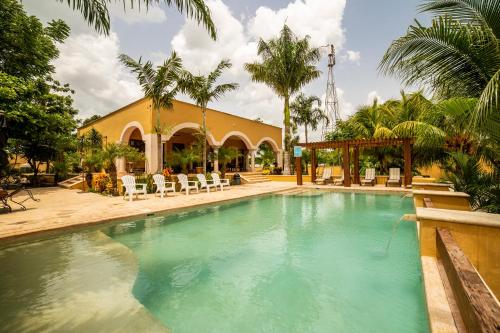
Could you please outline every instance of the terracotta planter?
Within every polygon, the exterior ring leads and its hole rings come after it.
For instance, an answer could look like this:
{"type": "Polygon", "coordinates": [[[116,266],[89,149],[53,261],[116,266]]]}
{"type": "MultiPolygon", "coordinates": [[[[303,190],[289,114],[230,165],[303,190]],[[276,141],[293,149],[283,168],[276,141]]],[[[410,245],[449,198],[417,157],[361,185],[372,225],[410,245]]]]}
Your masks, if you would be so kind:
{"type": "Polygon", "coordinates": [[[196,167],[196,169],[195,167],[196,173],[200,174],[203,173],[203,167],[196,167]]]}

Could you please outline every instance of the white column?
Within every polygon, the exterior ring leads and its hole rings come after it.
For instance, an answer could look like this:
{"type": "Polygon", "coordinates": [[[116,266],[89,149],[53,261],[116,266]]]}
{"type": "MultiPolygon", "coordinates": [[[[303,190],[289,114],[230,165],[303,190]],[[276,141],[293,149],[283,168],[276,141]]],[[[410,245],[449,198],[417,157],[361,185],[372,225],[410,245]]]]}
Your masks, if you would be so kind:
{"type": "Polygon", "coordinates": [[[159,146],[159,170],[162,171],[163,169],[164,164],[164,160],[165,146],[166,140],[162,139],[164,138],[162,136],[161,143],[159,146]]]}
{"type": "Polygon", "coordinates": [[[151,134],[146,134],[144,140],[145,143],[146,173],[154,173],[158,171],[159,161],[159,149],[158,138],[157,134],[153,133],[151,134]]]}
{"type": "Polygon", "coordinates": [[[256,149],[251,149],[250,151],[249,149],[251,159],[250,166],[251,171],[254,172],[255,172],[255,159],[256,149]]]}
{"type": "Polygon", "coordinates": [[[213,164],[214,162],[213,168],[214,166],[214,172],[219,172],[218,154],[219,147],[217,146],[213,146],[213,153],[214,157],[213,164]]]}
{"type": "Polygon", "coordinates": [[[121,157],[123,158],[117,158],[115,163],[117,167],[117,174],[120,176],[128,172],[128,170],[126,170],[126,163],[125,158],[121,157]]]}
{"type": "Polygon", "coordinates": [[[244,167],[245,171],[248,171],[249,167],[249,158],[250,153],[248,150],[246,153],[245,151],[244,158],[244,167]]]}

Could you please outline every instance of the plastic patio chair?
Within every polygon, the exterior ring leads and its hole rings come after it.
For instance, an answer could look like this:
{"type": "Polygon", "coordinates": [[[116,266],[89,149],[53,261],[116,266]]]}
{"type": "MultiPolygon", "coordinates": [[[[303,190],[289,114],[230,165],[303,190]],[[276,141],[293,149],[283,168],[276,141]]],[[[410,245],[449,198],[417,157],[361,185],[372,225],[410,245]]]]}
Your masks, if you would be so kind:
{"type": "Polygon", "coordinates": [[[175,182],[166,182],[164,176],[160,174],[156,174],[154,175],[153,176],[153,180],[156,187],[156,191],[155,194],[160,193],[161,198],[162,198],[167,195],[168,192],[172,192],[175,193],[175,182]]]}
{"type": "Polygon", "coordinates": [[[210,188],[214,188],[216,192],[217,188],[213,180],[207,180],[204,174],[197,174],[196,176],[198,180],[200,183],[200,189],[206,189],[207,193],[211,192],[210,191],[210,188]]]}
{"type": "Polygon", "coordinates": [[[184,190],[186,193],[188,196],[191,189],[198,191],[196,192],[199,192],[199,187],[198,189],[197,181],[189,181],[187,175],[183,174],[179,174],[178,173],[177,178],[181,186],[179,192],[181,192],[184,190]]]}
{"type": "Polygon", "coordinates": [[[128,194],[130,203],[133,199],[133,195],[135,194],[137,199],[139,194],[143,194],[145,197],[147,193],[147,184],[139,183],[136,184],[135,179],[135,177],[130,175],[126,175],[121,177],[122,182],[125,189],[124,195],[123,198],[125,199],[128,194]],[[142,188],[137,188],[140,187],[142,188]]]}
{"type": "Polygon", "coordinates": [[[213,182],[215,186],[219,186],[222,192],[224,186],[230,187],[230,180],[225,178],[223,179],[220,178],[218,173],[213,173],[211,174],[213,182]]]}

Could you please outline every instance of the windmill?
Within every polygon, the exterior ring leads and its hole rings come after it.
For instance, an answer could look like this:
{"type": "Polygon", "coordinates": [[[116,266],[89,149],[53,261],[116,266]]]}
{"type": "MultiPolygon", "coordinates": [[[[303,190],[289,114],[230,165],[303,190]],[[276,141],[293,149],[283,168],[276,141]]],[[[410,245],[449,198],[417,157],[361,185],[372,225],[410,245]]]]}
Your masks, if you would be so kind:
{"type": "Polygon", "coordinates": [[[335,53],[334,44],[324,46],[330,49],[328,56],[328,72],[326,92],[325,103],[325,113],[328,119],[328,123],[324,120],[322,131],[322,139],[325,140],[325,135],[335,129],[337,123],[340,119],[340,113],[333,72],[333,68],[335,64],[335,53]]]}

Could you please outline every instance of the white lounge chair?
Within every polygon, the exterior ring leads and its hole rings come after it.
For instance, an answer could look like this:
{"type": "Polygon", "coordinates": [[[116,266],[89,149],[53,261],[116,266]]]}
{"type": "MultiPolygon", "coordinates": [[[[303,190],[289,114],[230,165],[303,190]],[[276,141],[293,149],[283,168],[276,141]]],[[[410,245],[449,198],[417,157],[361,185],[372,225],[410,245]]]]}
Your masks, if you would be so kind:
{"type": "Polygon", "coordinates": [[[198,194],[199,190],[198,185],[197,186],[197,181],[189,181],[187,175],[183,174],[178,174],[177,177],[178,180],[181,185],[179,192],[181,192],[184,190],[186,193],[186,195],[189,195],[189,191],[192,190],[196,190],[198,194]]]}
{"type": "Polygon", "coordinates": [[[219,186],[221,191],[223,191],[223,187],[225,186],[230,187],[230,180],[228,179],[220,179],[219,174],[217,173],[213,173],[211,174],[213,182],[215,186],[219,186]]]}
{"type": "Polygon", "coordinates": [[[133,201],[133,195],[135,194],[137,199],[139,194],[143,194],[145,197],[147,193],[147,184],[141,183],[137,183],[136,185],[135,178],[135,177],[130,175],[126,175],[121,177],[122,182],[125,189],[124,196],[124,200],[127,195],[129,196],[129,201],[133,201]],[[138,187],[142,187],[139,190],[138,187]]]}
{"type": "Polygon", "coordinates": [[[361,185],[369,185],[374,186],[376,181],[375,174],[375,169],[373,168],[367,168],[365,172],[365,176],[363,180],[361,180],[361,185]]]}
{"type": "Polygon", "coordinates": [[[166,196],[168,192],[174,192],[175,194],[175,182],[166,182],[164,176],[160,174],[157,174],[153,175],[154,184],[156,185],[156,190],[155,194],[160,193],[162,199],[164,195],[166,196]]]}
{"type": "Polygon", "coordinates": [[[334,179],[333,184],[335,186],[340,186],[344,184],[344,175],[343,170],[341,176],[341,177],[337,179],[334,179]]]}
{"type": "Polygon", "coordinates": [[[197,174],[196,176],[198,180],[200,183],[200,189],[206,189],[207,193],[211,192],[210,191],[210,188],[214,188],[216,192],[217,188],[213,180],[207,180],[204,174],[197,174]]]}
{"type": "Polygon", "coordinates": [[[402,182],[401,180],[400,173],[400,169],[398,168],[390,168],[389,171],[389,177],[386,183],[387,188],[388,187],[391,186],[400,187],[402,182]]]}
{"type": "Polygon", "coordinates": [[[330,168],[324,168],[323,173],[321,177],[315,180],[315,183],[318,184],[325,184],[331,180],[332,173],[332,169],[330,168]]]}

